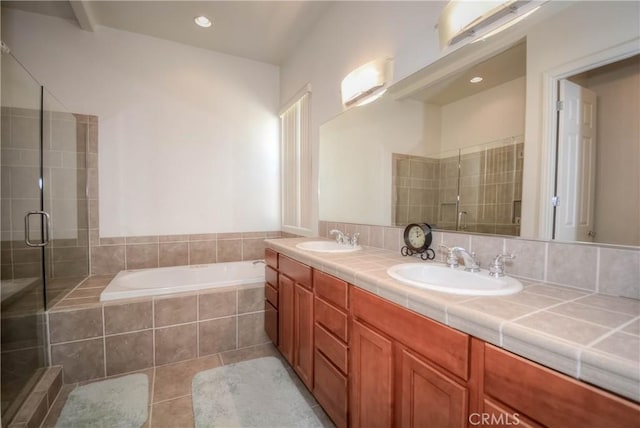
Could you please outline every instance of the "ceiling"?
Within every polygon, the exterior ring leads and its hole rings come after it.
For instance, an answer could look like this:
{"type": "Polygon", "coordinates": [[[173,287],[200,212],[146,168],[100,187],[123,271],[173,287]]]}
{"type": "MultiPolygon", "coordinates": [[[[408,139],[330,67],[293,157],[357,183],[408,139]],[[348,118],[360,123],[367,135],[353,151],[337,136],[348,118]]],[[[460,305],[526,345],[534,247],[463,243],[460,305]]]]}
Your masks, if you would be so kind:
{"type": "Polygon", "coordinates": [[[329,1],[128,1],[97,1],[93,0],[67,1],[2,1],[2,6],[72,20],[85,31],[100,31],[100,25],[182,43],[193,46],[273,64],[280,65],[311,29],[333,2],[329,1]],[[213,26],[208,29],[195,26],[193,18],[204,14],[213,21],[213,26]]]}
{"type": "Polygon", "coordinates": [[[474,65],[454,75],[450,76],[443,81],[420,90],[413,94],[410,98],[441,106],[446,105],[526,75],[526,45],[524,41],[485,61],[474,65]],[[480,76],[484,79],[478,83],[471,83],[470,78],[480,76]]]}

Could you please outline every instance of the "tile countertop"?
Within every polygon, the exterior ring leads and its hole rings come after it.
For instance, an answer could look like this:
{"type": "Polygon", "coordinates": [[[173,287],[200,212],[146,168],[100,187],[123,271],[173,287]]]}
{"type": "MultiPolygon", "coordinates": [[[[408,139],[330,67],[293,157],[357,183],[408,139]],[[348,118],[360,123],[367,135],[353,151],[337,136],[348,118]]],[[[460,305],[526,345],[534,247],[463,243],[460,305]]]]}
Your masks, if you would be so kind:
{"type": "Polygon", "coordinates": [[[362,250],[350,253],[320,253],[295,248],[298,243],[322,238],[266,239],[267,247],[348,282],[428,317],[551,368],[636,401],[640,401],[640,300],[613,297],[560,286],[522,280],[525,289],[516,295],[496,297],[463,296],[418,289],[404,285],[390,277],[386,272],[387,268],[399,263],[406,263],[413,260],[391,251],[365,246],[362,250]]]}

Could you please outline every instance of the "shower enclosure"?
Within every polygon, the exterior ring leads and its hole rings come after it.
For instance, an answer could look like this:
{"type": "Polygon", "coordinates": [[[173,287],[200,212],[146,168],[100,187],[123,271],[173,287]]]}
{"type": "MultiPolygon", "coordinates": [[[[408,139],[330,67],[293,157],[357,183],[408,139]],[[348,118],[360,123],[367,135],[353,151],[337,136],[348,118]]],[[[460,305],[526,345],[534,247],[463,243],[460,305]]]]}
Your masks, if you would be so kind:
{"type": "Polygon", "coordinates": [[[48,364],[45,311],[88,275],[89,270],[86,183],[87,119],[70,113],[27,72],[11,53],[3,53],[1,59],[1,206],[0,343],[1,417],[3,426],[7,426],[48,364]]]}

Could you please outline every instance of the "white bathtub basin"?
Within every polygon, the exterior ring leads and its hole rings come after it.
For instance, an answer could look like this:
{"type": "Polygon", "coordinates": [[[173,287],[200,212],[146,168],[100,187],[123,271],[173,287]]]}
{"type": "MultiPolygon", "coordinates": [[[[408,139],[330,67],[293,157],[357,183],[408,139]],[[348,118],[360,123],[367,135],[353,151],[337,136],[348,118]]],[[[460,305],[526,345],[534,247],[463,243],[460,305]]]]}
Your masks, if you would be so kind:
{"type": "Polygon", "coordinates": [[[495,296],[515,294],[522,290],[522,283],[514,278],[506,276],[498,278],[493,277],[485,270],[475,273],[465,271],[461,268],[453,269],[441,264],[413,263],[406,263],[392,266],[386,271],[391,277],[405,284],[410,286],[453,294],[480,296],[495,296]]]}
{"type": "Polygon", "coordinates": [[[295,246],[300,249],[318,252],[331,253],[339,253],[352,252],[360,250],[362,248],[359,246],[353,246],[345,244],[340,244],[334,241],[307,241],[309,242],[300,243],[295,246]]]}

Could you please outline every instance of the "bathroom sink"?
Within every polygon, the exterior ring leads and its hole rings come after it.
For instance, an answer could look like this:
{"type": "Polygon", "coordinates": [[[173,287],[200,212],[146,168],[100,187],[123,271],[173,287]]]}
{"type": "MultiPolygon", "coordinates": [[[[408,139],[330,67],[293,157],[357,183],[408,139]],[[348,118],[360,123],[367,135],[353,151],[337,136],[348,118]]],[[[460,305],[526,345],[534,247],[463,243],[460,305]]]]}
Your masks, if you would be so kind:
{"type": "Polygon", "coordinates": [[[490,276],[487,270],[473,273],[467,272],[462,268],[451,268],[445,265],[421,263],[406,263],[392,266],[386,271],[390,276],[403,283],[410,286],[453,294],[480,296],[495,296],[515,294],[522,290],[522,283],[516,279],[506,276],[497,278],[490,276]]]}
{"type": "Polygon", "coordinates": [[[345,244],[340,244],[334,241],[310,241],[297,244],[296,247],[300,249],[318,252],[333,253],[337,253],[352,252],[360,250],[362,248],[359,246],[353,246],[345,244]]]}

